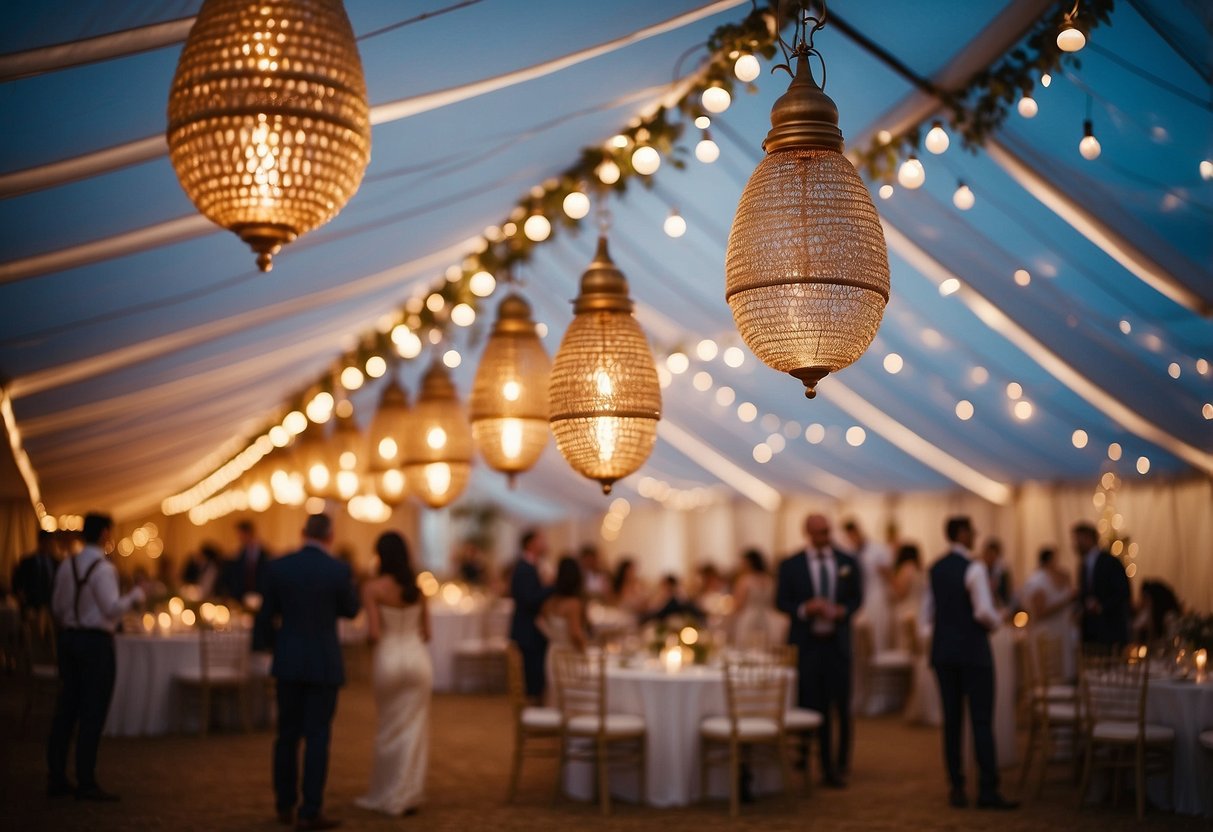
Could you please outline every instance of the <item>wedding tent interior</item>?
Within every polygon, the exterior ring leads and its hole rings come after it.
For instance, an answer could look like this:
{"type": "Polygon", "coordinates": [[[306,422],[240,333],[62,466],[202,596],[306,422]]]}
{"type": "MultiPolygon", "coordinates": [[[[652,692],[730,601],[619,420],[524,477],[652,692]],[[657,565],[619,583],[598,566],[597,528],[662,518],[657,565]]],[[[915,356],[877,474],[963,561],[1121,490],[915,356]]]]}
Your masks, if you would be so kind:
{"type": "MultiPolygon", "coordinates": [[[[632,512],[603,542],[608,552],[640,551],[655,571],[731,559],[746,542],[771,550],[795,548],[805,505],[817,504],[938,549],[940,519],[952,509],[974,511],[1026,567],[1039,544],[1064,543],[1070,522],[1104,517],[1092,501],[1105,472],[1116,475],[1111,501],[1143,571],[1188,587],[1199,605],[1212,601],[1210,474],[1213,470],[1210,194],[1209,14],[1196,3],[1117,2],[1083,52],[1014,96],[1006,120],[970,149],[955,134],[945,154],[917,150],[926,184],[903,188],[894,174],[909,145],[870,184],[888,242],[892,290],[877,337],[854,367],[825,379],[811,402],[792,379],[762,365],[740,340],[723,297],[723,259],[733,214],[787,80],[765,56],[752,84],[730,79],[732,105],[719,114],[674,104],[700,100],[711,32],[751,14],[749,2],[419,4],[349,3],[374,126],[366,178],[336,219],[282,250],[269,274],[258,271],[246,246],[195,211],[173,172],[164,138],[168,89],[198,2],[137,5],[99,1],[39,4],[8,12],[1,43],[4,107],[0,289],[5,324],[0,346],[7,428],[23,479],[10,482],[6,559],[31,543],[36,511],[55,520],[103,506],[132,526],[156,518],[173,554],[206,536],[181,513],[161,517],[163,500],[187,492],[319,389],[340,390],[340,372],[393,345],[382,337],[456,270],[463,287],[473,258],[535,193],[585,187],[595,208],[578,223],[540,199],[554,230],[514,271],[552,355],[571,318],[570,302],[594,249],[604,188],[560,179],[591,150],[662,112],[664,164],[651,176],[627,176],[606,201],[612,255],[625,275],[662,375],[662,416],[652,456],[608,497],[567,468],[553,444],[515,485],[478,462],[460,504],[494,505],[518,523],[568,524],[567,542],[597,538],[612,499],[626,499],[632,512]],[[1103,151],[1091,161],[1079,153],[1086,120],[1103,151]],[[704,164],[694,150],[708,136],[720,158],[704,164]],[[686,224],[677,238],[662,230],[673,212],[686,224]],[[706,131],[691,124],[696,112],[711,116],[706,131]]],[[[868,153],[887,134],[923,133],[946,112],[938,96],[1011,56],[1056,3],[892,3],[857,0],[837,6],[817,40],[849,150],[868,153]]],[[[456,351],[455,385],[466,400],[505,275],[486,299],[463,292],[476,319],[390,368],[414,394],[430,357],[456,351]]],[[[444,521],[406,503],[391,522],[426,526],[428,563],[443,563],[444,521]]],[[[358,425],[367,427],[386,379],[371,379],[349,395],[358,425]]],[[[302,510],[291,507],[279,533],[292,537],[302,510]]],[[[240,478],[208,492],[240,489],[240,478]]]]}

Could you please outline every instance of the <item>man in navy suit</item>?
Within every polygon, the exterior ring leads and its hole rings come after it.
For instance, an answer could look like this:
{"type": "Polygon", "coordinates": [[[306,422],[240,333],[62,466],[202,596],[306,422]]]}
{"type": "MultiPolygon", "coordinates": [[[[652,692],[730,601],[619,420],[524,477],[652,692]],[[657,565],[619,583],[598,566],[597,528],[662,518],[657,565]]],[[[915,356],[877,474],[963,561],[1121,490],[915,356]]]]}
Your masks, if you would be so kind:
{"type": "Polygon", "coordinates": [[[269,554],[259,540],[253,523],[248,520],[242,520],[235,525],[240,545],[233,559],[225,565],[223,580],[225,593],[235,599],[240,600],[250,593],[262,594],[266,568],[269,561],[269,554]]]}
{"type": "Polygon", "coordinates": [[[1015,809],[1017,804],[1004,799],[999,792],[999,774],[992,726],[994,706],[994,666],[987,633],[1001,625],[1001,616],[995,608],[986,564],[979,558],[974,558],[972,550],[975,533],[969,517],[959,516],[948,519],[945,528],[950,550],[931,567],[921,612],[921,624],[931,626],[932,635],[930,659],[937,678],[944,717],[944,757],[951,785],[950,802],[956,809],[968,806],[961,752],[962,720],[967,701],[980,780],[977,806],[984,809],[1015,809]]]}
{"type": "Polygon", "coordinates": [[[274,747],[273,776],[279,822],[291,824],[298,803],[297,830],[328,829],[339,824],[321,815],[331,729],[339,689],[345,679],[336,623],[338,617],[353,618],[361,606],[352,582],[350,568],[329,553],[333,535],[331,518],[324,514],[309,515],[303,531],[303,546],[299,551],[270,562],[266,569],[263,604],[258,615],[257,632],[271,639],[274,653],[271,673],[277,679],[278,733],[274,747]],[[298,785],[299,747],[301,738],[305,744],[301,805],[298,785]]]}
{"type": "Polygon", "coordinates": [[[777,608],[790,617],[788,643],[798,647],[798,702],[801,707],[821,712],[823,720],[820,736],[820,753],[824,785],[836,788],[845,788],[852,742],[851,715],[851,619],[863,602],[862,576],[856,559],[832,547],[829,521],[821,514],[811,514],[805,520],[806,548],[785,559],[779,567],[776,601],[777,608]],[[837,725],[837,741],[833,735],[837,725]]]}
{"type": "Polygon", "coordinates": [[[1115,557],[1099,548],[1097,529],[1088,523],[1082,522],[1074,526],[1072,532],[1074,549],[1080,559],[1079,582],[1079,600],[1082,618],[1082,640],[1084,644],[1110,647],[1128,644],[1131,595],[1130,586],[1124,565],[1115,557]]]}
{"type": "Polygon", "coordinates": [[[538,567],[546,551],[546,540],[539,530],[527,530],[520,540],[521,552],[515,564],[511,578],[510,594],[515,604],[510,629],[510,639],[517,645],[522,658],[527,696],[536,700],[542,697],[546,681],[546,653],[548,640],[538,627],[536,622],[543,604],[551,594],[551,588],[544,586],[538,567]]]}

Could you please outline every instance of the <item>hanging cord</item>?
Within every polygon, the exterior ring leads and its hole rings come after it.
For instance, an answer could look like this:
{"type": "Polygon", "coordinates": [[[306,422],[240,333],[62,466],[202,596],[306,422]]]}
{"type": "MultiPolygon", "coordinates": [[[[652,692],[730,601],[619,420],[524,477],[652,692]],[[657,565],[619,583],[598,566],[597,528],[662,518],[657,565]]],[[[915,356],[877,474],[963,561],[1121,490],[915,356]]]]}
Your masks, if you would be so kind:
{"type": "Polygon", "coordinates": [[[477,4],[483,0],[464,0],[433,11],[423,13],[410,18],[393,23],[357,36],[356,40],[360,42],[428,19],[433,18],[477,4]]]}

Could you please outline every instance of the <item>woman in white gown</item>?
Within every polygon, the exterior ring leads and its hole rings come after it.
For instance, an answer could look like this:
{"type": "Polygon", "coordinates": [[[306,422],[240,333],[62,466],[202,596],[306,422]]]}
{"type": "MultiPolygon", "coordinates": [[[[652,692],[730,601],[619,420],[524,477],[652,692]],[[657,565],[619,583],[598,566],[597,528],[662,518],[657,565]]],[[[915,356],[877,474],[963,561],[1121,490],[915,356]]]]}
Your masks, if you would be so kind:
{"type": "Polygon", "coordinates": [[[1077,630],[1072,615],[1076,593],[1069,574],[1057,564],[1055,549],[1045,548],[1040,551],[1038,558],[1039,568],[1028,577],[1020,591],[1020,600],[1029,613],[1029,630],[1032,635],[1044,634],[1056,640],[1062,651],[1063,672],[1066,680],[1073,680],[1076,675],[1077,630]]]}
{"type": "Polygon", "coordinates": [[[541,608],[538,625],[548,638],[548,655],[546,664],[547,680],[545,698],[550,705],[557,705],[557,691],[554,676],[553,651],[564,649],[585,650],[588,643],[588,627],[583,572],[577,560],[571,557],[563,557],[558,564],[553,593],[541,608]]]}
{"type": "Polygon", "coordinates": [[[745,551],[742,558],[743,566],[734,583],[733,591],[734,609],[732,624],[732,645],[741,648],[764,648],[783,640],[772,633],[772,613],[774,609],[775,583],[768,571],[762,555],[755,549],[745,551]]]}
{"type": "Polygon", "coordinates": [[[387,532],[375,543],[379,559],[379,576],[365,583],[362,592],[364,606],[368,614],[369,638],[374,645],[373,680],[378,719],[369,792],[356,800],[358,806],[392,815],[416,813],[423,800],[428,757],[428,720],[432,682],[432,666],[426,643],[429,638],[429,619],[424,596],[418,590],[406,543],[400,533],[387,532]]]}

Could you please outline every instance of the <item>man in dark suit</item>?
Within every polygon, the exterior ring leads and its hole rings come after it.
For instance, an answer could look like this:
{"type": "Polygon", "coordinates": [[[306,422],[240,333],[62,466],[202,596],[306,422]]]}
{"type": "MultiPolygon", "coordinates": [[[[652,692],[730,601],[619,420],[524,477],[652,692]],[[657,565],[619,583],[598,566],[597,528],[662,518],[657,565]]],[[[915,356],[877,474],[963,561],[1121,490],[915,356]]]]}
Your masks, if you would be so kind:
{"type": "Polygon", "coordinates": [[[23,557],[14,569],[12,579],[12,588],[24,613],[34,614],[50,607],[55,574],[59,564],[54,533],[39,529],[36,551],[23,557]]]}
{"type": "Polygon", "coordinates": [[[1082,618],[1082,640],[1084,644],[1110,647],[1128,644],[1131,595],[1130,584],[1123,564],[1115,557],[1099,548],[1097,530],[1090,523],[1080,522],[1073,527],[1072,534],[1074,549],[1080,560],[1079,577],[1079,600],[1082,618]]]}
{"type": "Polygon", "coordinates": [[[538,627],[536,622],[543,604],[551,594],[551,588],[545,587],[539,571],[539,565],[546,552],[546,540],[539,530],[527,530],[520,540],[521,550],[511,576],[510,594],[515,604],[510,629],[510,639],[517,645],[522,657],[527,696],[534,699],[542,698],[546,681],[546,653],[548,640],[538,627]]]}
{"type": "Polygon", "coordinates": [[[975,533],[969,517],[951,517],[944,527],[950,550],[931,567],[923,600],[922,623],[931,627],[932,635],[930,659],[937,677],[944,717],[944,754],[951,785],[950,804],[958,809],[968,806],[961,750],[963,713],[967,699],[980,780],[977,807],[988,809],[1013,809],[1018,805],[1006,800],[999,793],[999,773],[992,727],[994,704],[994,666],[987,633],[1000,625],[1001,617],[995,607],[988,573],[984,562],[971,553],[975,533]]]}
{"type": "Polygon", "coordinates": [[[256,628],[259,640],[271,638],[274,654],[271,672],[277,681],[278,733],[274,747],[273,778],[279,822],[291,824],[298,803],[297,830],[328,829],[339,824],[321,815],[331,729],[339,689],[345,679],[336,623],[338,617],[352,618],[359,612],[360,602],[352,582],[350,568],[328,552],[333,536],[331,519],[325,514],[309,515],[303,531],[303,547],[298,551],[269,563],[265,574],[264,597],[256,628]],[[305,741],[301,805],[299,801],[298,774],[299,740],[305,741]]]}
{"type": "Polygon", "coordinates": [[[823,719],[820,735],[820,753],[824,785],[837,788],[844,788],[852,743],[851,716],[851,618],[861,605],[863,597],[862,577],[858,562],[850,555],[833,548],[829,522],[823,515],[813,514],[805,519],[807,547],[785,559],[779,567],[776,603],[779,610],[791,617],[787,642],[798,647],[798,702],[799,706],[821,712],[823,719]],[[837,725],[837,740],[832,736],[837,725]]]}
{"type": "Polygon", "coordinates": [[[265,572],[269,559],[269,554],[258,538],[253,523],[248,520],[241,520],[236,526],[240,546],[233,559],[225,565],[223,587],[226,594],[235,599],[242,599],[249,593],[262,594],[265,572]]]}

